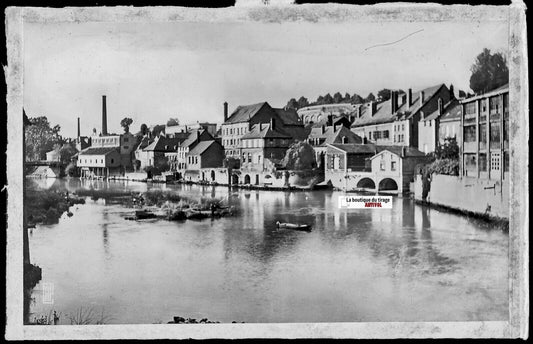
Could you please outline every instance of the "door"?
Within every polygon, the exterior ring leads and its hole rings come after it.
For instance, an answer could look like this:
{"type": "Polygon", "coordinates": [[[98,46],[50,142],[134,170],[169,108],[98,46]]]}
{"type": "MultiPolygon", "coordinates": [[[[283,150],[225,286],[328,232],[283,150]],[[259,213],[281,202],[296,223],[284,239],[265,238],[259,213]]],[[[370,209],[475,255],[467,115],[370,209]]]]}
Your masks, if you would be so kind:
{"type": "Polygon", "coordinates": [[[491,154],[490,165],[490,179],[500,179],[501,177],[501,153],[496,153],[492,152],[491,154]]]}

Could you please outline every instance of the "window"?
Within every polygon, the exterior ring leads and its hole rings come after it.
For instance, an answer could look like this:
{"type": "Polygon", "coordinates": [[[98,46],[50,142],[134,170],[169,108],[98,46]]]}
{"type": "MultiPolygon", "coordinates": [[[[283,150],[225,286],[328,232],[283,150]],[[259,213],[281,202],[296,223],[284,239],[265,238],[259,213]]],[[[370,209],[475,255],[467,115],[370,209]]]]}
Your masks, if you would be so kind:
{"type": "Polygon", "coordinates": [[[251,153],[248,153],[248,158],[247,160],[250,164],[252,162],[252,158],[251,153]]]}
{"type": "Polygon", "coordinates": [[[500,148],[500,141],[501,137],[500,132],[501,126],[500,128],[500,123],[494,122],[496,123],[490,123],[490,148],[500,148]]]}
{"type": "Polygon", "coordinates": [[[429,123],[429,127],[433,126],[432,125],[432,121],[430,119],[429,123]]]}
{"type": "Polygon", "coordinates": [[[493,113],[497,113],[499,112],[500,102],[499,96],[494,96],[496,97],[491,97],[489,100],[489,109],[491,114],[493,113]]]}
{"type": "Polygon", "coordinates": [[[101,163],[105,162],[103,161],[105,160],[101,159],[101,163]]]}
{"type": "Polygon", "coordinates": [[[112,157],[111,159],[111,163],[113,164],[114,163],[114,159],[112,157]]]}
{"type": "Polygon", "coordinates": [[[389,137],[389,130],[385,130],[384,132],[383,130],[383,137],[386,139],[390,138],[389,137]]]}
{"type": "MultiPolygon", "coordinates": [[[[382,160],[380,162],[380,169],[381,171],[385,171],[386,170],[385,166],[385,162],[386,161],[382,160]]],[[[382,157],[383,159],[383,156],[382,157]]]]}
{"type": "Polygon", "coordinates": [[[405,130],[405,126],[406,125],[402,124],[402,129],[400,130],[404,131],[405,130]]]}
{"type": "Polygon", "coordinates": [[[479,156],[479,170],[482,172],[486,172],[487,170],[487,157],[486,153],[480,153],[479,156]]]}
{"type": "Polygon", "coordinates": [[[127,146],[122,147],[127,150],[128,149],[130,148],[127,146]]]}
{"type": "Polygon", "coordinates": [[[465,114],[468,115],[474,115],[476,112],[476,106],[475,102],[472,102],[465,104],[465,114]]]}
{"type": "Polygon", "coordinates": [[[470,125],[468,126],[464,126],[464,142],[475,142],[476,140],[476,129],[475,125],[470,125]]]}
{"type": "Polygon", "coordinates": [[[397,162],[395,161],[391,161],[391,171],[396,171],[396,166],[397,162]]]}
{"type": "Polygon", "coordinates": [[[126,137],[125,136],[123,141],[125,142],[128,142],[129,139],[126,137]]]}

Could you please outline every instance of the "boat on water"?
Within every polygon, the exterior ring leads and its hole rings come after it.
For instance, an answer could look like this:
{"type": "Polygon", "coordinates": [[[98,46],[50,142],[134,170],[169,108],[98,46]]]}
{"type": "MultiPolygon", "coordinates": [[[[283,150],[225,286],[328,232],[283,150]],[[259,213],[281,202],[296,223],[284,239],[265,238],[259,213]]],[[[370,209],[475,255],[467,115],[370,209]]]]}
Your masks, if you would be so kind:
{"type": "Polygon", "coordinates": [[[311,225],[307,224],[302,224],[284,223],[280,223],[278,220],[276,223],[277,228],[284,228],[296,230],[307,231],[311,231],[311,225]]]}
{"type": "Polygon", "coordinates": [[[124,217],[128,220],[135,220],[150,219],[158,217],[152,211],[146,210],[136,210],[133,216],[130,216],[124,217]]]}

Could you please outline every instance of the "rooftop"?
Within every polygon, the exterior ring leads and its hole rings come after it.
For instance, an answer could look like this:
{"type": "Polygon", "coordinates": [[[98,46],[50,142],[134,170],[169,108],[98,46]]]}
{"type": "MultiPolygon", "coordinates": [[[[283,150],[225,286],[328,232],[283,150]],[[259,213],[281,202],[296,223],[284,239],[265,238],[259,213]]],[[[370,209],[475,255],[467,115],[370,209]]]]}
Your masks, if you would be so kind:
{"type": "Polygon", "coordinates": [[[357,108],[355,111],[355,119],[351,127],[357,127],[372,124],[388,123],[398,119],[407,119],[418,111],[421,107],[419,99],[420,97],[420,92],[424,91],[424,103],[426,103],[443,87],[447,87],[443,84],[440,84],[420,90],[412,92],[412,98],[410,107],[407,103],[401,104],[395,114],[391,112],[391,101],[389,100],[377,103],[375,114],[372,116],[370,112],[370,103],[361,104],[361,115],[358,119],[357,112],[357,108]]]}
{"type": "Polygon", "coordinates": [[[118,152],[118,147],[89,147],[79,152],[79,155],[106,155],[115,151],[118,152]]]}
{"type": "Polygon", "coordinates": [[[198,143],[189,153],[189,155],[200,155],[205,152],[208,148],[214,144],[218,144],[216,141],[212,140],[208,141],[204,141],[198,142],[198,143]]]}
{"type": "Polygon", "coordinates": [[[251,131],[243,136],[242,139],[269,138],[292,138],[291,136],[278,128],[272,129],[270,124],[258,123],[252,127],[251,131]]]}

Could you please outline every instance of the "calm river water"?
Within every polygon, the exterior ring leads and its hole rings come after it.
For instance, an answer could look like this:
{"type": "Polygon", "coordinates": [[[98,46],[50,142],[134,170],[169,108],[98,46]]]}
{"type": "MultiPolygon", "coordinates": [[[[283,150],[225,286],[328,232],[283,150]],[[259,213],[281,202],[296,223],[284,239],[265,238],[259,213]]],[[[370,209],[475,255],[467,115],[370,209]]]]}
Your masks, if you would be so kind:
{"type": "Polygon", "coordinates": [[[137,222],[123,219],[133,210],[124,205],[88,199],[86,204],[73,206],[73,217],[63,216],[57,225],[38,225],[30,235],[31,261],[42,268],[42,280],[33,291],[31,306],[32,318],[55,310],[61,314],[60,323],[69,324],[68,316],[80,309],[92,309],[109,317],[107,323],[166,323],[176,316],[227,322],[305,322],[394,321],[503,320],[508,318],[508,235],[483,222],[416,205],[408,198],[394,198],[393,209],[339,210],[337,202],[340,192],[324,191],[283,193],[271,191],[233,190],[223,187],[112,182],[92,182],[43,180],[41,186],[73,191],[79,188],[102,188],[144,191],[150,188],[171,190],[185,194],[218,197],[241,209],[241,216],[179,223],[160,220],[137,222]],[[306,222],[314,224],[311,233],[275,228],[276,220],[283,222],[306,222]],[[48,291],[53,290],[53,304],[43,304],[43,284],[48,291]]]}

